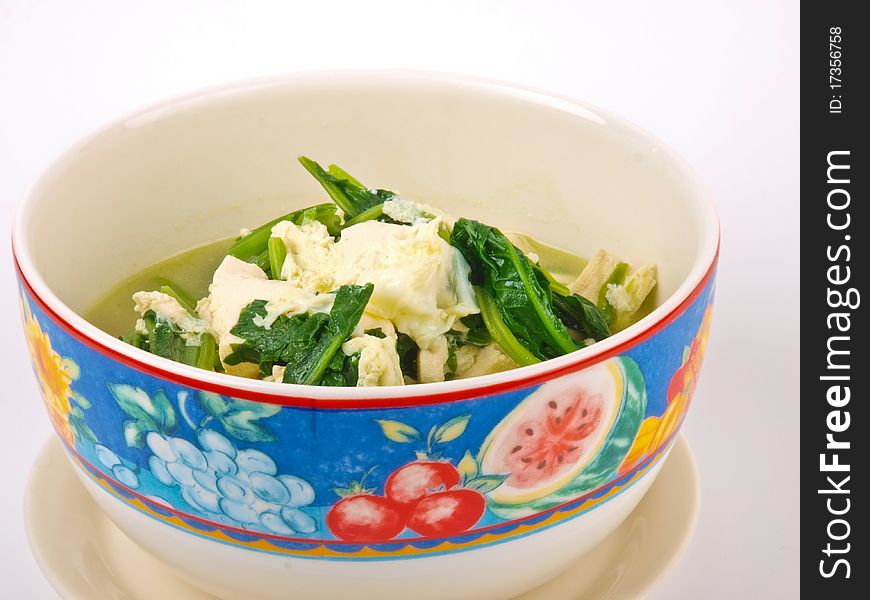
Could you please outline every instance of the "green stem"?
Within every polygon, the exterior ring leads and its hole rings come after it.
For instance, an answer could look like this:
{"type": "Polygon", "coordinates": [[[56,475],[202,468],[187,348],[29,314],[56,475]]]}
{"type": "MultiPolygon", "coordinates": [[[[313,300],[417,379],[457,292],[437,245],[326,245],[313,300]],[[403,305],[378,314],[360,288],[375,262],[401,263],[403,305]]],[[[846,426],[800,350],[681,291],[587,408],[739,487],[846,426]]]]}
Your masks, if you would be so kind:
{"type": "Polygon", "coordinates": [[[300,225],[308,218],[314,219],[323,223],[334,236],[337,232],[337,225],[338,221],[335,215],[335,205],[328,203],[305,208],[284,215],[268,222],[258,227],[236,240],[226,253],[242,260],[251,262],[253,258],[259,255],[265,251],[273,227],[283,221],[288,220],[300,225]]]}
{"type": "Polygon", "coordinates": [[[183,350],[180,362],[189,366],[198,366],[202,352],[201,346],[197,346],[187,345],[183,350]]]}
{"type": "Polygon", "coordinates": [[[344,213],[346,218],[351,218],[357,215],[358,211],[349,197],[336,185],[330,180],[334,178],[316,162],[304,156],[300,156],[298,160],[302,165],[321,185],[327,192],[335,204],[339,206],[344,213]]]}
{"type": "Polygon", "coordinates": [[[131,345],[141,349],[144,349],[145,338],[142,334],[135,330],[129,330],[123,334],[120,338],[123,341],[131,345]]]}
{"type": "Polygon", "coordinates": [[[451,243],[450,236],[450,232],[446,224],[442,222],[439,226],[438,233],[439,237],[449,244],[451,243]]]}
{"type": "Polygon", "coordinates": [[[195,317],[198,316],[196,310],[196,300],[182,288],[170,280],[163,278],[157,279],[161,285],[159,291],[172,297],[191,315],[195,317]]]}
{"type": "Polygon", "coordinates": [[[283,266],[287,255],[286,247],[282,239],[274,237],[270,237],[267,244],[271,276],[272,279],[281,279],[283,266]]]}
{"type": "Polygon", "coordinates": [[[547,271],[539,266],[536,267],[549,283],[551,291],[561,296],[570,296],[570,291],[566,285],[557,280],[547,271]]]}
{"type": "Polygon", "coordinates": [[[383,203],[374,206],[358,214],[344,223],[343,228],[346,228],[362,222],[378,219],[383,213],[383,203]]]}
{"type": "Polygon", "coordinates": [[[360,187],[365,187],[362,183],[357,180],[352,176],[337,165],[333,164],[330,164],[327,169],[328,173],[332,175],[338,179],[343,179],[348,181],[354,185],[360,187]]]}
{"type": "Polygon", "coordinates": [[[502,350],[520,366],[524,366],[538,363],[540,360],[521,344],[507,326],[501,316],[495,304],[486,292],[475,285],[474,290],[484,323],[494,341],[500,346],[502,350]]]}
{"type": "Polygon", "coordinates": [[[564,328],[560,330],[555,327],[556,323],[548,317],[547,311],[544,306],[544,300],[537,294],[530,291],[534,288],[530,280],[534,275],[534,266],[522,252],[510,243],[508,239],[498,232],[508,244],[508,257],[514,264],[515,270],[527,294],[529,301],[539,317],[541,325],[547,330],[551,338],[563,353],[570,353],[578,348],[568,335],[564,328]],[[521,261],[526,261],[533,269],[523,269],[520,265],[521,261]]]}
{"type": "Polygon", "coordinates": [[[207,333],[201,335],[200,348],[200,352],[197,363],[193,366],[209,371],[213,371],[217,354],[217,344],[213,336],[207,333]]]}
{"type": "Polygon", "coordinates": [[[623,262],[619,262],[610,276],[601,288],[599,292],[597,305],[607,318],[608,324],[612,324],[616,315],[616,310],[607,299],[606,295],[609,284],[620,285],[625,281],[629,264],[623,262]]]}

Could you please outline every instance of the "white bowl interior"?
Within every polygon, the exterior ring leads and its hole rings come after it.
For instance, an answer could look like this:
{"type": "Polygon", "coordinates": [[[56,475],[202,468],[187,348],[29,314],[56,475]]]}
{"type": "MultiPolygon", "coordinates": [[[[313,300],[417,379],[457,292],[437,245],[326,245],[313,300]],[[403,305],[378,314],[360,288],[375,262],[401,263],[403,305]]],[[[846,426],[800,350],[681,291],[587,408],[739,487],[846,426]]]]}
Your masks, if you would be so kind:
{"type": "Polygon", "coordinates": [[[285,78],[198,95],[150,110],[108,128],[74,149],[45,176],[21,216],[26,234],[16,239],[50,289],[75,312],[85,311],[119,281],[156,262],[191,247],[231,235],[293,209],[327,200],[326,194],[295,160],[302,153],[324,163],[337,163],[370,185],[392,189],[458,216],[474,217],[506,229],[520,230],[585,256],[602,246],[636,265],[654,261],[660,266],[659,300],[673,294],[709,249],[713,219],[680,163],[653,139],[607,115],[574,103],[503,85],[451,77],[385,73],[328,73],[285,78]]]}

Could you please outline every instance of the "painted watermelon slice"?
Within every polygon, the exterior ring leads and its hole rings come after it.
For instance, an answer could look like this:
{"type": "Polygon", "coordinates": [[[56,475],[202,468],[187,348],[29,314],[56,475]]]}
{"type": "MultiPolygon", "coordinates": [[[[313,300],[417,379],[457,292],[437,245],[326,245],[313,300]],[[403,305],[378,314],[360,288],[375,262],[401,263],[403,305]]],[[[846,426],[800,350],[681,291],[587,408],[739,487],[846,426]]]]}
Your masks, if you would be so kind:
{"type": "Polygon", "coordinates": [[[488,495],[490,510],[502,518],[515,518],[545,510],[593,490],[612,479],[632,446],[646,410],[646,392],[642,374],[634,361],[625,356],[605,361],[576,374],[545,384],[525,399],[497,425],[484,442],[479,457],[482,474],[509,475],[502,484],[488,495]]]}

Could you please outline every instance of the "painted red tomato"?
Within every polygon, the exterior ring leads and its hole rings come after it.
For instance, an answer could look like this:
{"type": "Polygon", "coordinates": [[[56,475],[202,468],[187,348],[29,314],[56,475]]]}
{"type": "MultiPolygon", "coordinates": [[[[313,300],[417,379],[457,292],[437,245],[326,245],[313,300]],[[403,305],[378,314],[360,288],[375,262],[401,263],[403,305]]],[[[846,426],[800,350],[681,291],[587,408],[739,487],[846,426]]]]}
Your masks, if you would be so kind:
{"type": "Polygon", "coordinates": [[[329,530],[337,537],[343,540],[362,542],[373,542],[390,540],[402,532],[407,521],[404,508],[387,498],[368,494],[346,497],[333,505],[325,519],[329,530]]]}
{"type": "Polygon", "coordinates": [[[422,498],[436,491],[447,490],[458,485],[460,481],[460,475],[454,466],[446,462],[428,461],[418,461],[401,466],[390,475],[385,484],[385,496],[404,506],[410,506],[422,498]]]}
{"type": "Polygon", "coordinates": [[[425,497],[415,504],[408,520],[408,525],[412,530],[421,535],[431,537],[445,537],[459,534],[466,531],[478,522],[484,513],[486,504],[484,496],[475,490],[465,489],[457,489],[435,493],[425,497]]]}

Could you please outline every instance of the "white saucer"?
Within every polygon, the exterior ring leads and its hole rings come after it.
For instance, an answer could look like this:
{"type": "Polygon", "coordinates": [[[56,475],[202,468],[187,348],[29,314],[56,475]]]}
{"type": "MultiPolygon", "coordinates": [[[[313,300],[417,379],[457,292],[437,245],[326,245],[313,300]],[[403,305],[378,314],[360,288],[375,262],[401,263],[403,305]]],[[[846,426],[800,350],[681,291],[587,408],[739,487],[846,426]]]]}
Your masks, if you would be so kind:
{"type": "MultiPolygon", "coordinates": [[[[25,497],[25,518],[27,534],[36,560],[49,581],[64,600],[216,600],[212,596],[179,579],[169,568],[128,539],[103,515],[79,482],[59,443],[53,439],[46,443],[33,467],[25,497]]],[[[644,597],[669,573],[688,544],[696,523],[699,505],[699,481],[696,465],[688,444],[681,434],[656,481],[635,510],[619,528],[567,572],[515,600],[566,600],[631,599],[644,597]]]]}

